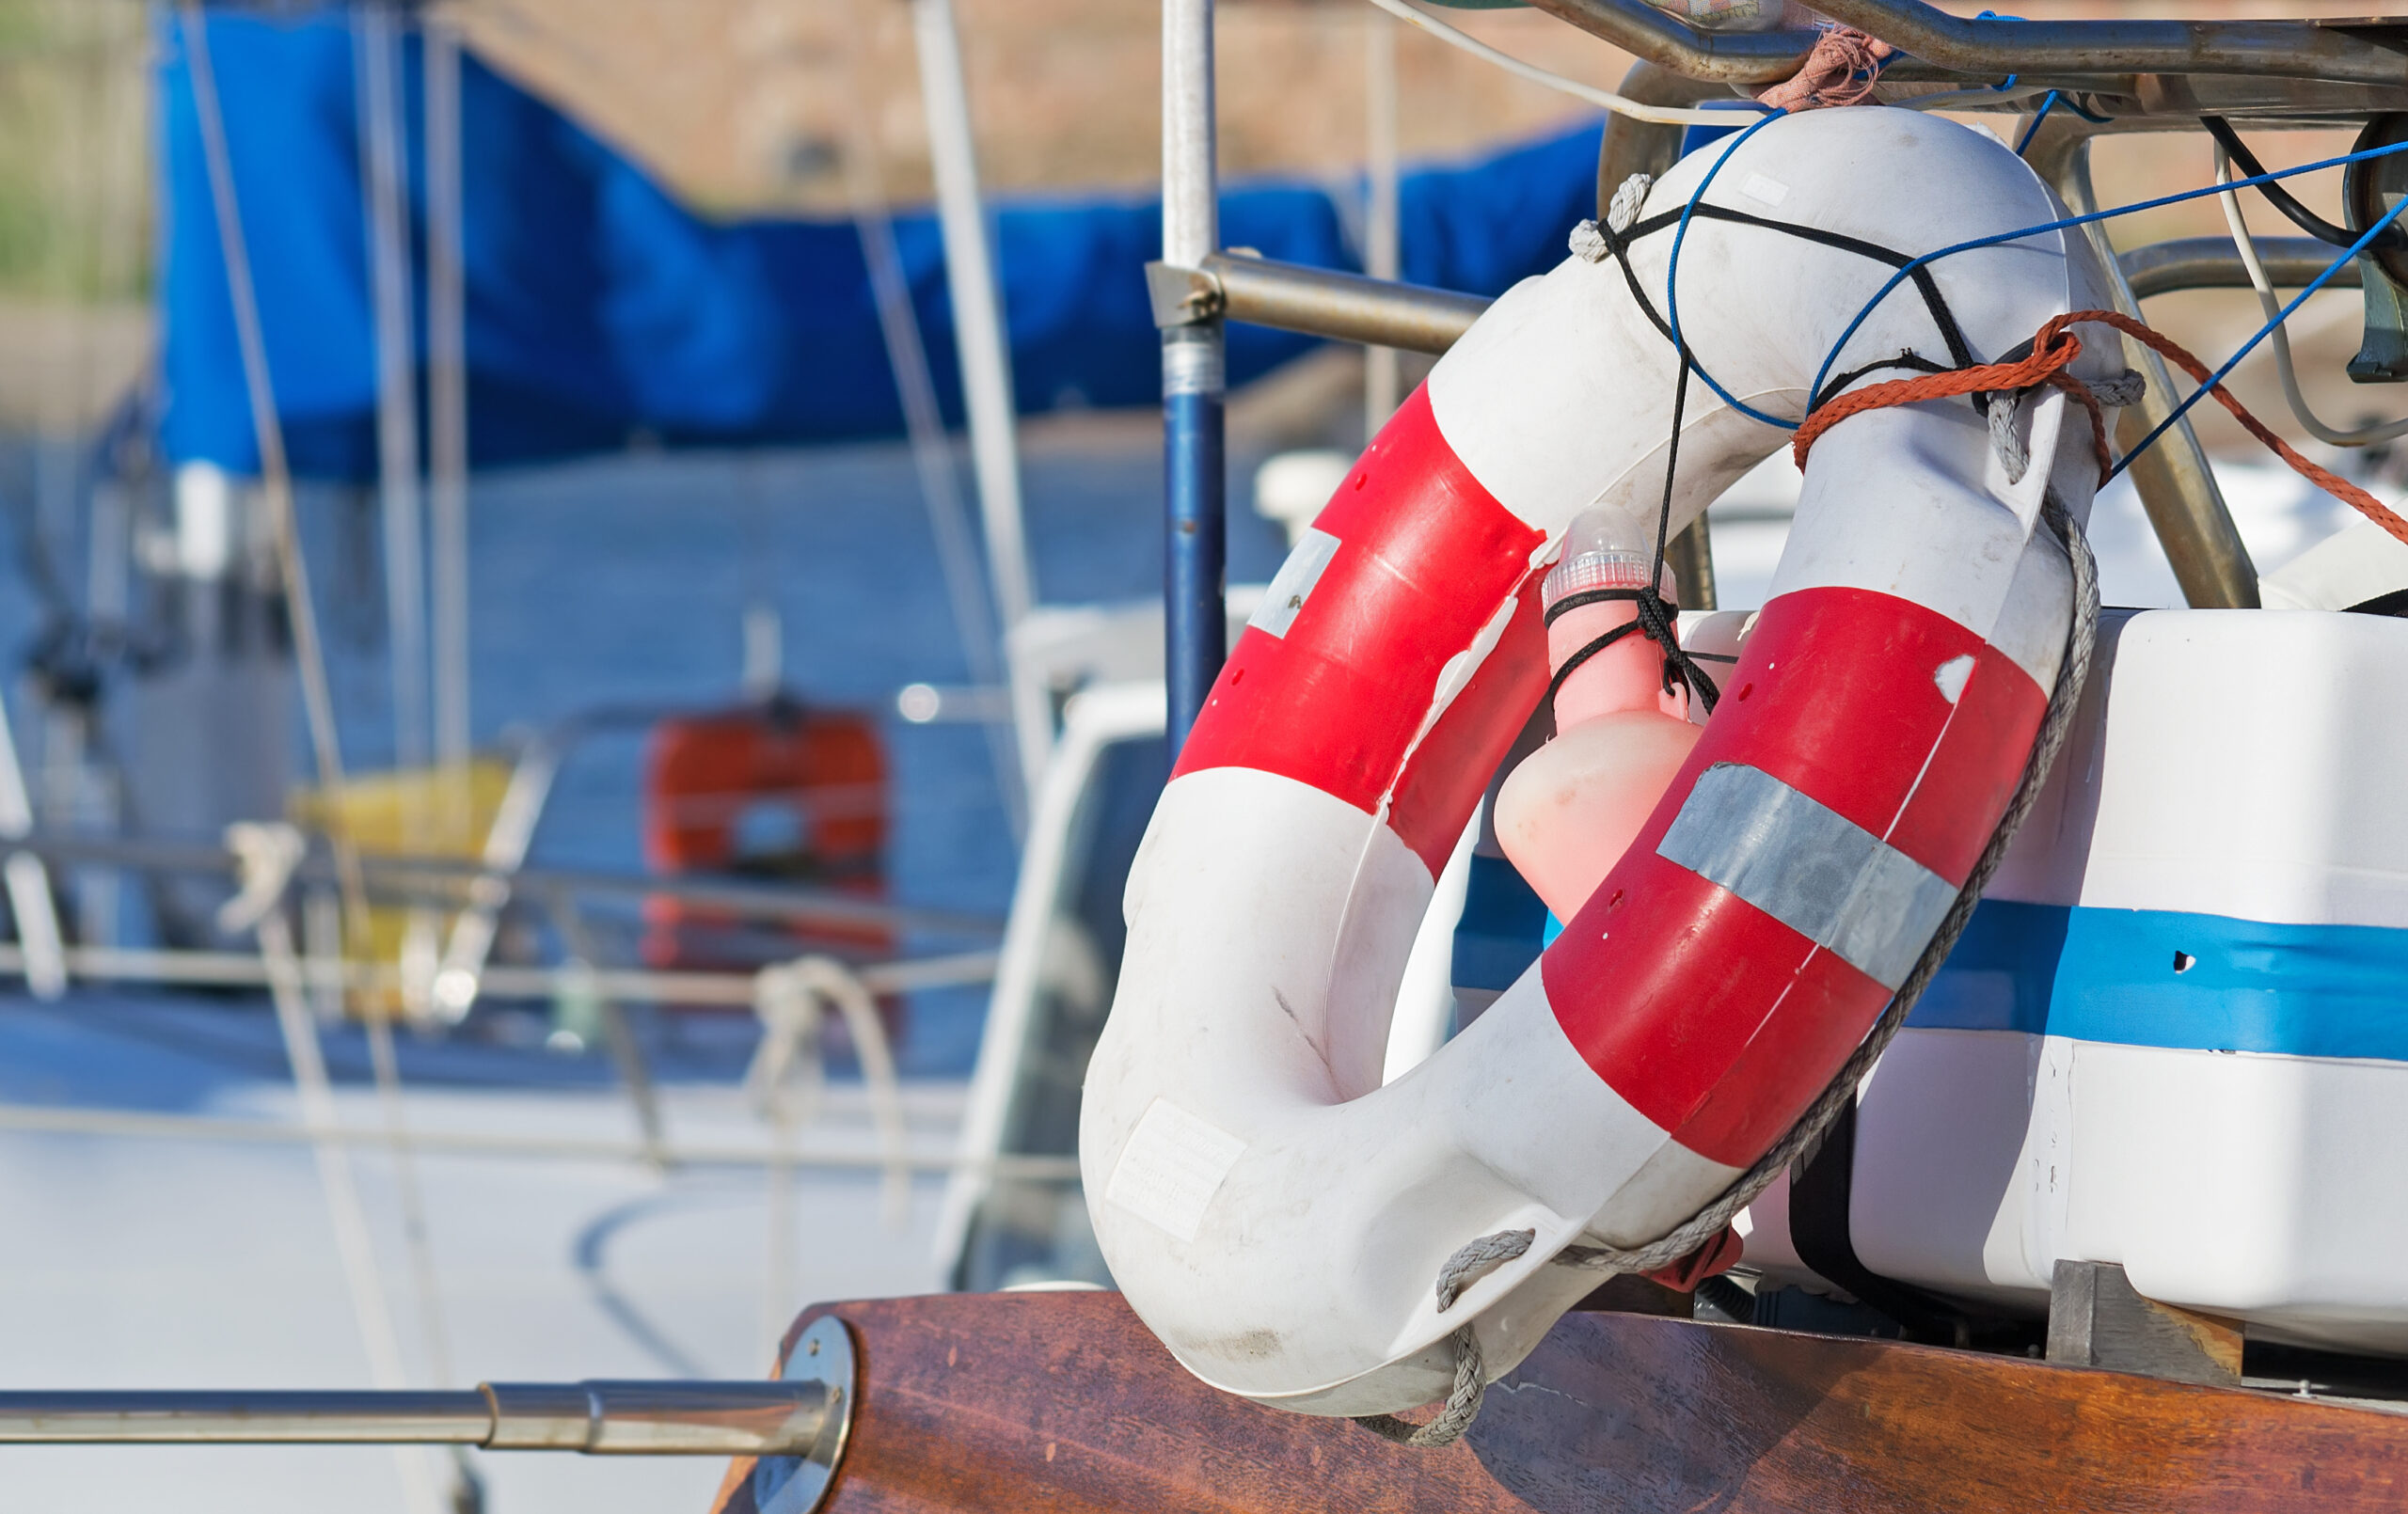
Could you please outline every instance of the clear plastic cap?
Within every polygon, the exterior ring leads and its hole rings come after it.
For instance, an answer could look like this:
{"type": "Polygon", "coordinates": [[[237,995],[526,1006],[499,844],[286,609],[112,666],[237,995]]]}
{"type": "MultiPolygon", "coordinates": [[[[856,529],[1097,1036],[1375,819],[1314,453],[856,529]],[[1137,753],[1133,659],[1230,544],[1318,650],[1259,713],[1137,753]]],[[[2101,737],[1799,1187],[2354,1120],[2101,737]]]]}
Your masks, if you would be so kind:
{"type": "MultiPolygon", "coordinates": [[[[1647,585],[1649,566],[1655,557],[1653,541],[1638,542],[1634,527],[1626,520],[1603,511],[1591,510],[1575,518],[1568,528],[1560,559],[1542,583],[1543,607],[1550,607],[1574,594],[1603,589],[1638,589],[1647,585]]],[[[1656,590],[1669,602],[1678,604],[1677,578],[1668,562],[1657,576],[1656,590]]]]}

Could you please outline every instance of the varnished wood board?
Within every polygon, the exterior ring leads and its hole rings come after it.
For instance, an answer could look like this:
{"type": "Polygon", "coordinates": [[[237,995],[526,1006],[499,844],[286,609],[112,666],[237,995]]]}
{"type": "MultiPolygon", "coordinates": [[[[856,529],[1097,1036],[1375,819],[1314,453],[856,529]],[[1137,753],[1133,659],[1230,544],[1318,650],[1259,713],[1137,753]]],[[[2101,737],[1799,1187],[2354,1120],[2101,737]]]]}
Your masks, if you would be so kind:
{"type": "MultiPolygon", "coordinates": [[[[1908,1514],[2204,1511],[2337,1514],[2408,1508],[2408,1420],[2370,1410],[1943,1349],[1619,1314],[1570,1315],[1524,1366],[1492,1389],[1482,1417],[1461,1444],[1434,1453],[1394,1446],[1352,1424],[1269,1410],[1211,1391],[1181,1369],[1112,1293],[940,1296],[816,1306],[797,1325],[833,1313],[853,1330],[861,1364],[859,1414],[827,1508],[832,1514],[924,1514],[958,1509],[1095,1514],[1192,1510],[1204,1514],[1539,1511],[1543,1514],[1908,1514]]],[[[720,1514],[753,1514],[747,1462],[735,1466],[720,1514]]]]}

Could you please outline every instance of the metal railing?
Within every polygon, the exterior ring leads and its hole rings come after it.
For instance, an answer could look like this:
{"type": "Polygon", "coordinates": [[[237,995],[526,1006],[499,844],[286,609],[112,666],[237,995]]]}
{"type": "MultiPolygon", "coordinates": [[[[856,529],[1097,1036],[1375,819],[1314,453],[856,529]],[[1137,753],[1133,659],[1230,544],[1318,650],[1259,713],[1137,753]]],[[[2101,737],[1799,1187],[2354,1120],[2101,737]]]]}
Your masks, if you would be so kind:
{"type": "MultiPolygon", "coordinates": [[[[1816,0],[1819,12],[1888,40],[1910,55],[1887,71],[1902,81],[1956,75],[1989,81],[2014,76],[2043,85],[2135,75],[2227,74],[2408,87],[2408,55],[2384,43],[2400,30],[2397,22],[2195,21],[2115,18],[2052,21],[1958,17],[1917,0],[1816,0]]],[[[1795,75],[1817,37],[1807,28],[1753,32],[1701,29],[1641,0],[1529,0],[1532,6],[1640,58],[1689,77],[1734,85],[1766,85],[1795,75]]]]}
{"type": "Polygon", "coordinates": [[[457,1391],[132,1391],[0,1392],[0,1444],[455,1444],[493,1450],[550,1450],[599,1455],[800,1455],[819,1441],[839,1400],[836,1384],[817,1381],[591,1380],[569,1383],[490,1383],[457,1391]]]}

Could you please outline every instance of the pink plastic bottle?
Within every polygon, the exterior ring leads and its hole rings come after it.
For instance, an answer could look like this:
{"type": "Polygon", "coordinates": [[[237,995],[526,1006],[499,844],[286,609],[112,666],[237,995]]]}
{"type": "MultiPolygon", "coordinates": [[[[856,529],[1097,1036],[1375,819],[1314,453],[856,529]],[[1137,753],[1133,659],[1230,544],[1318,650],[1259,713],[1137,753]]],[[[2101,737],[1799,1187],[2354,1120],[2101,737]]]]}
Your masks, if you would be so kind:
{"type": "MultiPolygon", "coordinates": [[[[1582,663],[1561,684],[1554,702],[1556,734],[1513,769],[1499,789],[1495,808],[1495,828],[1506,855],[1560,922],[1570,920],[1628,847],[1703,733],[1686,718],[1686,695],[1663,693],[1663,649],[1635,629],[1582,663]]],[[[1542,584],[1542,600],[1547,608],[1586,591],[1643,587],[1654,553],[1632,538],[1633,528],[1603,512],[1591,511],[1572,522],[1560,560],[1542,584]]],[[[1553,671],[1595,639],[1638,618],[1633,600],[1612,599],[1568,609],[1548,626],[1548,657],[1553,671]]],[[[1676,600],[1676,584],[1668,566],[1657,585],[1667,601],[1676,600]]]]}

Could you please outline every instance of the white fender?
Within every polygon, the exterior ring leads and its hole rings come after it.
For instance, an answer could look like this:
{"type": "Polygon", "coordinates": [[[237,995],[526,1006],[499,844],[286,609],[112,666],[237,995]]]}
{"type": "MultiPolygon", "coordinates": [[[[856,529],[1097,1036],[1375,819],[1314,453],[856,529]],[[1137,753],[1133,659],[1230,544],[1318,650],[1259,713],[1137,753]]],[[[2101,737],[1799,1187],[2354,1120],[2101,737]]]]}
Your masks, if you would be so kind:
{"type": "MultiPolygon", "coordinates": [[[[1256,1400],[1324,1415],[1388,1412],[1444,1396],[1454,1366],[1449,1334],[1473,1321],[1491,1378],[1511,1368],[1597,1279],[1550,1260],[1580,1238],[1637,1246],[1688,1219],[1774,1143],[1861,1041],[1967,875],[2011,796],[2046,709],[2071,602],[2063,552],[2032,531],[2047,486],[2083,516],[2097,481],[2086,421],[2053,391],[2027,408],[2033,466],[2010,485],[1979,413],[1960,399],[1852,418],[1817,442],[1773,593],[1695,753],[1634,845],[1541,961],[1466,1031],[1397,1082],[1380,1086],[1387,1024],[1409,944],[1465,819],[1546,684],[1535,573],[1574,514],[1598,505],[1656,524],[1677,361],[1611,261],[1570,260],[1502,296],[1383,431],[1291,556],[1218,681],[1150,823],[1125,896],[1130,932],[1115,1007],[1085,1080],[1080,1159],[1097,1237],[1130,1305],[1197,1377],[1256,1400]],[[1441,1263],[1471,1238],[1523,1227],[1537,1240],[1440,1312],[1433,1288],[1441,1263]]],[[[1778,120],[1741,144],[1692,155],[1653,189],[1646,214],[1682,205],[1722,154],[1707,200],[1912,253],[2056,218],[2063,209],[2020,161],[1988,135],[1906,111],[1853,107],[1778,120]]],[[[1774,230],[1698,218],[1680,257],[1681,326],[1700,363],[1748,405],[1796,420],[1826,351],[1893,269],[1774,230]]],[[[2054,313],[2106,303],[2086,242],[2051,233],[1944,260],[1934,272],[1979,361],[2012,350],[2054,313]]],[[[1671,519],[1675,530],[1789,434],[1741,414],[1691,381],[1671,519]]],[[[1850,340],[1833,372],[1910,350],[1948,360],[1929,309],[1904,285],[1850,340]]],[[[1633,267],[1660,309],[1671,233],[1637,242],[1633,267]]],[[[2100,377],[2122,369],[2113,343],[2078,366],[2100,377]]]]}

